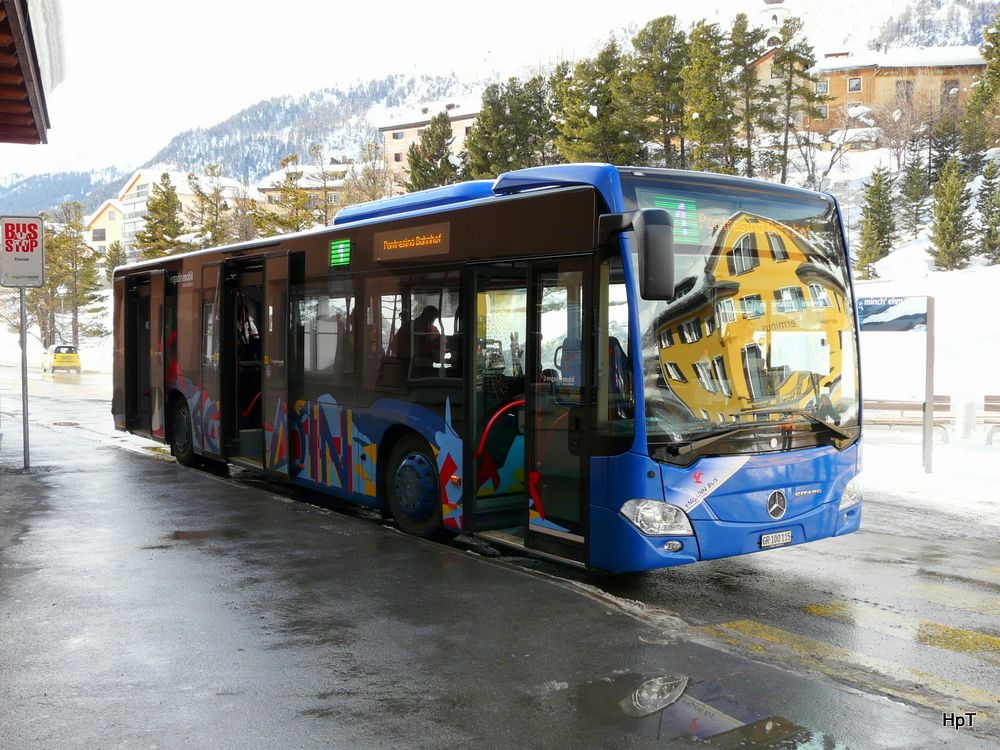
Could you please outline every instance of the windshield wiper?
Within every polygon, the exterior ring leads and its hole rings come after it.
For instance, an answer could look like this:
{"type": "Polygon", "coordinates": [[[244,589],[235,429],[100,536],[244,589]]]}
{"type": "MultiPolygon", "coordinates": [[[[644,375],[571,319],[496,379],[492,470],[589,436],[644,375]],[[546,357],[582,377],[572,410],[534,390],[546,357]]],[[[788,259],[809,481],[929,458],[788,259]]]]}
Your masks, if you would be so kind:
{"type": "Polygon", "coordinates": [[[746,412],[755,416],[761,415],[782,414],[801,416],[828,429],[840,438],[847,440],[853,440],[854,436],[849,433],[843,428],[831,422],[826,421],[809,411],[804,409],[778,409],[768,409],[746,412]]]}
{"type": "MultiPolygon", "coordinates": [[[[776,427],[781,423],[768,421],[751,423],[720,432],[705,438],[677,446],[672,449],[675,455],[685,455],[692,452],[697,451],[723,439],[742,433],[754,431],[762,427],[776,427]]],[[[800,409],[771,409],[748,412],[743,413],[755,416],[777,414],[784,414],[802,416],[826,428],[839,437],[846,440],[853,440],[855,437],[839,426],[824,420],[806,410],[800,409]]]]}
{"type": "Polygon", "coordinates": [[[675,455],[682,455],[699,450],[718,441],[734,435],[755,430],[765,423],[747,425],[727,430],[702,439],[678,446],[674,449],[675,455]]]}

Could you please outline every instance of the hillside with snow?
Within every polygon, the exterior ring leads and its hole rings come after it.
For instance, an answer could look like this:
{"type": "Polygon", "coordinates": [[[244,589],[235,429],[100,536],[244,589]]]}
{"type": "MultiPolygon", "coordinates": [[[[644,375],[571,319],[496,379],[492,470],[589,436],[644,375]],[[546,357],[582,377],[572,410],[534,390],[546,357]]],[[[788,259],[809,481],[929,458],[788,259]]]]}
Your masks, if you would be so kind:
{"type": "MultiPolygon", "coordinates": [[[[366,81],[342,82],[299,96],[280,96],[260,101],[211,126],[191,129],[178,134],[165,145],[151,143],[148,152],[155,155],[143,164],[120,164],[120,155],[107,153],[109,167],[91,172],[85,170],[45,172],[45,158],[0,175],[0,204],[8,214],[33,214],[69,200],[82,201],[88,211],[115,194],[123,178],[136,168],[159,166],[178,171],[203,172],[208,165],[220,164],[227,176],[252,182],[275,170],[280,159],[295,152],[304,157],[313,143],[322,144],[328,154],[355,157],[364,143],[378,136],[379,120],[387,109],[450,97],[464,97],[481,90],[486,82],[481,74],[435,75],[429,70],[420,75],[392,75],[366,81]]],[[[825,53],[897,47],[908,44],[933,45],[980,44],[982,29],[996,13],[998,0],[847,0],[826,4],[812,0],[784,0],[776,5],[767,5],[761,0],[716,0],[705,7],[664,8],[659,12],[676,14],[684,27],[704,17],[727,28],[737,12],[747,13],[753,23],[765,23],[778,7],[803,20],[805,35],[821,59],[825,53]]],[[[635,33],[639,26],[630,26],[628,30],[608,28],[604,34],[581,40],[577,53],[594,54],[610,33],[635,33]]],[[[522,74],[510,58],[491,74],[496,79],[522,74]]],[[[537,50],[537,55],[559,55],[559,48],[537,50]]],[[[72,159],[60,161],[60,169],[72,170],[72,159]]]]}

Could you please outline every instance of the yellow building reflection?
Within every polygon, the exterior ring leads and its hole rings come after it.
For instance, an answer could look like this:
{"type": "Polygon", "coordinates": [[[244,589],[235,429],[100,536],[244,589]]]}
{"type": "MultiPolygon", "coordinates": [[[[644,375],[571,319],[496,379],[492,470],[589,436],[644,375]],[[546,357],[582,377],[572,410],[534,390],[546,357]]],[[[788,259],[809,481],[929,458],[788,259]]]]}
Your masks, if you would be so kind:
{"type": "Polygon", "coordinates": [[[741,414],[774,408],[808,409],[822,416],[848,395],[856,393],[856,382],[847,384],[845,393],[842,372],[853,372],[848,292],[843,282],[844,270],[836,267],[839,250],[809,238],[808,228],[795,229],[760,216],[738,211],[715,233],[715,245],[702,270],[679,281],[676,296],[655,325],[662,375],[668,387],[695,417],[722,422],[740,421],[741,414]]]}

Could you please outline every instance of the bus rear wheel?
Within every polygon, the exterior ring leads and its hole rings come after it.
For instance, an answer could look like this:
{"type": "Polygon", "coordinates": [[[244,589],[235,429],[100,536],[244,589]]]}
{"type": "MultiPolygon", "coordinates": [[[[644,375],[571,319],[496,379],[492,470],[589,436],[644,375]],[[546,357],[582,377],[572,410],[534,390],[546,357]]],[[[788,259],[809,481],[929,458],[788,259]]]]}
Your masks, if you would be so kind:
{"type": "Polygon", "coordinates": [[[390,453],[387,478],[387,496],[390,513],[397,526],[406,533],[425,538],[434,538],[442,534],[442,516],[441,493],[437,470],[432,451],[426,441],[414,434],[404,436],[394,445],[390,453]]]}
{"type": "Polygon", "coordinates": [[[194,445],[191,414],[188,406],[182,399],[178,399],[173,406],[171,422],[171,451],[177,462],[185,466],[194,466],[198,462],[194,449],[194,445]]]}

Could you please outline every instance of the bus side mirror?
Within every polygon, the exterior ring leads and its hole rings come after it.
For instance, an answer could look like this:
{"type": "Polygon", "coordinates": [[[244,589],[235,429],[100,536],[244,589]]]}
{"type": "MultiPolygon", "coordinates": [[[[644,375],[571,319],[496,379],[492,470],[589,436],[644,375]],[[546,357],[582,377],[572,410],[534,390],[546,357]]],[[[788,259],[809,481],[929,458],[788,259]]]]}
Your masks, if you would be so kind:
{"type": "Polygon", "coordinates": [[[647,300],[670,300],[674,294],[674,268],[673,223],[668,211],[661,208],[644,208],[630,213],[600,215],[599,220],[599,243],[605,245],[613,235],[632,228],[639,262],[639,284],[641,296],[647,300]]]}

